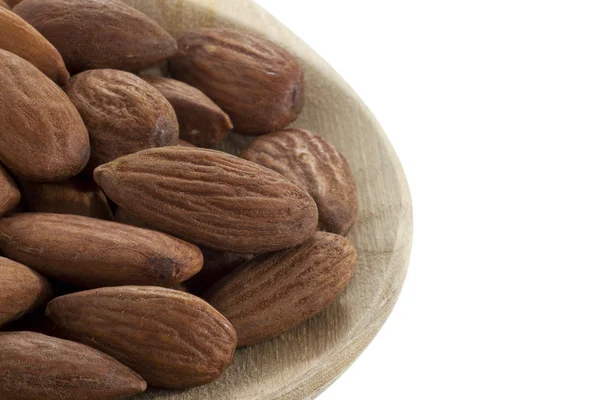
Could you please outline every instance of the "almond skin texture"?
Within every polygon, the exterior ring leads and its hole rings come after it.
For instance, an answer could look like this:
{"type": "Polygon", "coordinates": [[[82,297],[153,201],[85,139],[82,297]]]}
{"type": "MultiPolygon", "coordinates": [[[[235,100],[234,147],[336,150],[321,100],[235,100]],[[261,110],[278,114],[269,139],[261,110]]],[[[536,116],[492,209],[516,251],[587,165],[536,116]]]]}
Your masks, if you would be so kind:
{"type": "Polygon", "coordinates": [[[21,194],[14,181],[7,171],[0,165],[0,217],[15,208],[19,203],[21,199],[21,194]]]}
{"type": "Polygon", "coordinates": [[[141,78],[157,89],[172,105],[176,113],[179,124],[179,137],[199,147],[212,147],[223,141],[232,128],[232,124],[228,116],[210,99],[198,89],[179,81],[163,77],[146,75],[141,78]]]}
{"type": "Polygon", "coordinates": [[[80,176],[65,181],[50,183],[39,183],[21,180],[21,185],[24,197],[27,203],[29,211],[34,212],[39,212],[78,215],[107,220],[113,220],[113,214],[105,194],[92,180],[85,179],[80,176]]]}
{"type": "Polygon", "coordinates": [[[235,132],[250,135],[259,135],[282,129],[298,118],[304,106],[304,84],[303,70],[295,57],[279,46],[261,37],[249,33],[223,29],[204,29],[186,33],[178,41],[179,50],[174,57],[169,60],[169,69],[172,76],[201,90],[225,111],[231,119],[235,132]]]}
{"type": "Polygon", "coordinates": [[[13,11],[27,21],[57,48],[71,73],[77,73],[85,70],[108,68],[132,71],[144,68],[158,63],[174,54],[177,45],[175,40],[160,26],[144,14],[117,0],[27,0],[14,7],[13,11]]]}
{"type": "Polygon", "coordinates": [[[254,254],[278,250],[295,246],[309,238],[316,229],[318,218],[317,207],[310,195],[279,174],[266,168],[220,151],[179,147],[167,147],[147,150],[123,157],[97,168],[94,175],[96,181],[104,190],[110,199],[143,221],[190,242],[226,252],[254,254]]]}
{"type": "Polygon", "coordinates": [[[10,258],[26,264],[41,273],[83,287],[115,286],[132,284],[143,285],[171,286],[188,279],[202,269],[203,259],[201,251],[195,246],[160,232],[147,230],[117,223],[79,216],[57,214],[25,213],[0,220],[0,251],[10,258]]]}
{"type": "Polygon", "coordinates": [[[202,299],[180,291],[153,287],[126,286],[99,289],[71,294],[54,299],[48,305],[46,314],[73,339],[94,347],[116,358],[137,372],[152,386],[164,388],[184,389],[208,383],[217,379],[231,362],[237,342],[235,330],[227,320],[202,299]]]}
{"type": "Polygon", "coordinates": [[[192,293],[201,297],[206,290],[216,282],[235,270],[248,261],[253,258],[253,255],[245,254],[230,253],[207,249],[202,249],[204,257],[204,265],[202,270],[191,278],[182,284],[192,293]]]}
{"type": "Polygon", "coordinates": [[[10,10],[11,7],[6,3],[4,1],[0,0],[0,8],[4,8],[10,10]]]}
{"type": "Polygon", "coordinates": [[[281,174],[300,187],[310,193],[318,206],[319,214],[319,229],[346,236],[356,221],[358,210],[358,199],[355,181],[348,163],[340,152],[332,145],[319,136],[305,130],[295,129],[290,129],[269,134],[261,137],[252,142],[247,149],[241,153],[240,157],[264,166],[281,174]]]}
{"type": "Polygon", "coordinates": [[[28,267],[3,257],[0,257],[0,326],[17,319],[33,310],[50,299],[52,291],[50,284],[46,279],[28,267]]]}
{"type": "Polygon", "coordinates": [[[81,115],[90,135],[91,149],[90,169],[125,155],[149,148],[176,145],[178,138],[178,126],[176,114],[167,100],[149,84],[131,73],[113,70],[94,70],[84,72],[73,77],[66,91],[69,97],[81,115]]]}
{"type": "Polygon", "coordinates": [[[35,66],[49,78],[60,85],[66,84],[69,78],[69,74],[61,57],[57,50],[37,31],[30,24],[14,13],[2,8],[2,4],[0,1],[0,49],[8,51],[19,56],[28,61],[35,66]]]}
{"type": "Polygon", "coordinates": [[[147,385],[141,377],[111,357],[85,345],[32,332],[8,332],[0,334],[0,398],[14,400],[97,400],[120,399],[145,391],[147,385]]]}
{"type": "Polygon", "coordinates": [[[336,299],[350,280],[354,271],[357,257],[355,249],[344,237],[330,233],[316,232],[311,239],[296,248],[256,257],[214,285],[204,297],[232,323],[238,334],[238,346],[245,346],[255,344],[279,335],[317,314],[336,299]]]}
{"type": "Polygon", "coordinates": [[[0,161],[10,170],[19,177],[35,181],[52,181],[65,179],[80,173],[88,161],[90,151],[88,133],[79,114],[64,92],[53,82],[30,63],[11,53],[0,49],[0,127],[0,161]]]}

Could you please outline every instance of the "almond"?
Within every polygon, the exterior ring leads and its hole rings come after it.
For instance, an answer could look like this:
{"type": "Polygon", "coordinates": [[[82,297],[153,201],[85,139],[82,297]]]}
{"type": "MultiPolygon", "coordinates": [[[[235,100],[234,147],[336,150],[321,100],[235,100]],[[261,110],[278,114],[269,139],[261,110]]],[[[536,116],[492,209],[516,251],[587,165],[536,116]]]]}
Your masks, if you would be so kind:
{"type": "Polygon", "coordinates": [[[0,123],[0,161],[15,174],[22,178],[35,181],[52,181],[66,179],[79,173],[85,166],[89,158],[90,147],[87,131],[79,114],[64,92],[53,82],[30,63],[19,57],[4,50],[0,50],[0,123]]]}
{"type": "Polygon", "coordinates": [[[0,165],[0,216],[15,208],[19,203],[21,199],[21,194],[14,181],[7,171],[0,165]]]}
{"type": "Polygon", "coordinates": [[[318,217],[316,205],[310,195],[279,174],[256,164],[219,151],[181,147],[166,147],[143,151],[123,157],[97,168],[94,175],[96,181],[113,201],[147,223],[191,242],[222,251],[251,254],[273,251],[295,246],[309,238],[316,229],[318,217]]]}
{"type": "MultiPolygon", "coordinates": [[[[48,77],[60,85],[66,84],[69,78],[69,74],[62,58],[54,46],[49,42],[33,27],[19,16],[12,12],[2,8],[2,2],[0,1],[0,48],[15,54],[28,61],[36,67],[48,77]]],[[[5,3],[4,8],[9,8],[5,3]]]]}
{"type": "Polygon", "coordinates": [[[223,141],[232,128],[230,119],[214,102],[198,89],[179,81],[163,77],[146,75],[141,77],[147,82],[157,89],[171,104],[176,112],[179,125],[179,137],[199,147],[212,147],[223,141]]]}
{"type": "Polygon", "coordinates": [[[160,232],[147,230],[117,223],[79,216],[69,215],[37,213],[25,213],[0,220],[0,251],[10,258],[23,263],[44,274],[83,287],[95,287],[133,284],[146,285],[171,286],[188,279],[199,271],[204,263],[201,251],[195,246],[160,232]]]}
{"type": "Polygon", "coordinates": [[[21,180],[22,190],[30,212],[40,212],[78,215],[108,220],[113,220],[113,214],[107,199],[104,193],[92,180],[88,180],[81,177],[76,177],[65,181],[50,183],[39,183],[21,180]]]}
{"type": "Polygon", "coordinates": [[[178,146],[188,147],[195,148],[197,147],[193,144],[181,139],[179,139],[178,142],[178,146]]]}
{"type": "Polygon", "coordinates": [[[209,249],[202,249],[204,260],[204,265],[201,271],[182,284],[189,289],[191,293],[202,296],[205,290],[222,278],[235,270],[248,261],[253,258],[253,255],[247,254],[240,254],[223,252],[209,249]]]}
{"type": "Polygon", "coordinates": [[[200,298],[175,290],[151,287],[126,286],[85,291],[56,298],[48,304],[47,315],[72,338],[96,348],[113,356],[140,374],[151,386],[169,388],[183,389],[211,382],[217,379],[231,362],[235,349],[237,340],[235,331],[225,318],[200,298]]]}
{"type": "Polygon", "coordinates": [[[348,163],[340,152],[323,138],[308,131],[297,129],[291,129],[268,134],[255,140],[241,153],[240,157],[264,166],[281,174],[311,194],[317,205],[319,212],[319,229],[346,236],[356,220],[358,212],[358,199],[355,181],[348,163]]]}
{"type": "Polygon", "coordinates": [[[26,266],[13,261],[6,258],[0,257],[0,326],[17,319],[33,310],[50,299],[52,291],[50,284],[47,280],[36,272],[26,266]]]}
{"type": "Polygon", "coordinates": [[[9,5],[2,0],[0,0],[0,8],[4,8],[9,10],[12,8],[9,5]]]}
{"type": "Polygon", "coordinates": [[[74,76],[65,91],[81,115],[90,135],[91,148],[90,169],[119,157],[145,149],[163,146],[176,145],[178,138],[178,126],[176,114],[167,100],[152,86],[133,74],[121,71],[104,69],[88,71],[74,76]]]}
{"type": "Polygon", "coordinates": [[[79,399],[94,400],[117,399],[143,392],[146,388],[146,384],[141,377],[111,357],[85,345],[32,332],[9,332],[0,334],[0,398],[8,400],[72,400],[79,399]]]}
{"type": "Polygon", "coordinates": [[[238,334],[238,346],[244,346],[258,343],[281,334],[320,312],[333,302],[350,280],[355,267],[357,256],[355,249],[344,237],[330,233],[316,232],[311,239],[296,248],[256,257],[212,287],[205,296],[206,300],[224,315],[232,323],[238,334]]]}
{"type": "Polygon", "coordinates": [[[304,93],[303,70],[295,57],[279,46],[259,36],[245,32],[223,29],[204,29],[186,33],[178,41],[179,50],[169,62],[169,69],[173,77],[198,88],[223,109],[230,116],[235,132],[251,135],[259,135],[282,129],[295,120],[301,112],[304,104],[304,93]]]}
{"type": "Polygon", "coordinates": [[[132,71],[153,65],[171,56],[176,51],[176,42],[160,25],[142,13],[118,0],[27,0],[14,7],[13,11],[27,21],[54,45],[58,49],[71,73],[75,73],[90,69],[109,68],[132,71]]]}

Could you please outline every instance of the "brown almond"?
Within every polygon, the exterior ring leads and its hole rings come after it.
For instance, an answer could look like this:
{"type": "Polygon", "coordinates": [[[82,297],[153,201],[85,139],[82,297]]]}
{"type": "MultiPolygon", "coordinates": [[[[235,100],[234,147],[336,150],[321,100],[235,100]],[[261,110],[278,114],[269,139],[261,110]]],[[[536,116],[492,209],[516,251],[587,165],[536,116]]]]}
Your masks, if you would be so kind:
{"type": "Polygon", "coordinates": [[[56,48],[49,42],[32,26],[16,14],[8,10],[8,6],[4,4],[5,9],[2,8],[2,2],[0,1],[0,48],[15,54],[28,61],[36,67],[49,78],[60,85],[68,83],[69,75],[63,60],[56,48]]]}
{"type": "Polygon", "coordinates": [[[169,69],[172,76],[197,88],[207,95],[229,115],[235,132],[251,135],[259,135],[282,129],[298,118],[304,104],[304,91],[303,70],[296,58],[283,48],[259,36],[245,32],[223,29],[203,29],[184,34],[178,41],[179,48],[175,56],[169,60],[169,69]]]}
{"type": "Polygon", "coordinates": [[[107,198],[103,191],[97,186],[93,180],[88,179],[78,176],[65,181],[49,183],[40,183],[21,180],[21,187],[30,212],[68,214],[79,215],[94,218],[109,220],[113,220],[113,214],[107,198]]]}
{"type": "Polygon", "coordinates": [[[88,71],[78,74],[72,78],[66,92],[81,115],[90,135],[91,148],[90,169],[125,155],[149,148],[176,145],[178,138],[178,127],[177,118],[172,107],[160,92],[140,78],[128,72],[104,69],[88,71]]]}
{"type": "Polygon", "coordinates": [[[155,230],[160,230],[143,221],[128,211],[121,207],[117,207],[115,214],[115,221],[120,223],[129,225],[141,228],[155,230]]]}
{"type": "Polygon", "coordinates": [[[319,212],[319,229],[346,236],[356,221],[358,211],[358,199],[355,181],[351,169],[343,156],[336,148],[321,137],[306,130],[290,129],[269,134],[256,139],[241,153],[240,157],[264,166],[281,174],[311,194],[317,205],[319,212]]]}
{"type": "Polygon", "coordinates": [[[97,168],[94,175],[96,181],[113,201],[147,223],[191,242],[222,251],[249,254],[256,254],[296,246],[309,238],[316,229],[318,217],[316,205],[309,194],[279,174],[259,165],[219,151],[198,148],[166,147],[143,151],[123,157],[97,168]]]}
{"type": "Polygon", "coordinates": [[[4,8],[10,10],[11,8],[7,3],[2,0],[0,0],[0,8],[4,8]]]}
{"type": "Polygon", "coordinates": [[[357,257],[356,251],[344,237],[332,233],[316,232],[311,239],[296,248],[256,257],[212,287],[205,296],[206,300],[224,315],[232,323],[238,334],[238,346],[244,346],[258,343],[281,334],[320,312],[336,299],[353,275],[357,257]]]}
{"type": "Polygon", "coordinates": [[[202,269],[203,259],[201,251],[195,246],[165,234],[113,222],[73,215],[34,213],[24,213],[0,220],[0,251],[10,258],[23,263],[44,274],[83,287],[94,287],[136,284],[143,285],[171,286],[188,279],[202,269]]]}
{"type": "Polygon", "coordinates": [[[193,144],[181,139],[179,139],[178,142],[178,146],[189,147],[194,148],[198,147],[193,144]]]}
{"type": "Polygon", "coordinates": [[[85,345],[32,332],[0,332],[0,398],[8,400],[100,400],[119,399],[145,391],[147,385],[141,377],[111,357],[85,345]]]}
{"type": "Polygon", "coordinates": [[[52,300],[47,306],[47,315],[73,339],[92,346],[113,356],[140,374],[151,386],[167,388],[183,389],[211,382],[219,378],[231,361],[235,350],[237,339],[235,331],[229,322],[206,302],[195,296],[176,290],[152,287],[126,286],[92,290],[63,296],[52,300]]]}
{"type": "Polygon", "coordinates": [[[212,147],[222,142],[231,130],[232,126],[230,119],[214,102],[198,89],[179,81],[163,77],[146,75],[140,77],[157,89],[172,105],[176,113],[179,124],[179,137],[199,147],[212,147]]]}
{"type": "Polygon", "coordinates": [[[7,171],[0,165],[0,216],[1,216],[15,208],[19,203],[21,199],[21,195],[19,190],[16,185],[13,179],[7,171]]]}
{"type": "Polygon", "coordinates": [[[11,8],[14,7],[18,4],[24,0],[5,0],[5,1],[11,8]]]}
{"type": "Polygon", "coordinates": [[[144,14],[118,0],[27,0],[14,7],[13,11],[27,21],[54,45],[58,49],[71,73],[77,73],[85,70],[108,68],[133,71],[153,65],[173,55],[177,45],[175,40],[159,25],[144,14]]]}
{"type": "Polygon", "coordinates": [[[3,257],[0,257],[0,326],[15,320],[32,311],[50,299],[52,291],[50,284],[46,279],[30,268],[26,266],[3,257]]]}
{"type": "Polygon", "coordinates": [[[81,172],[88,160],[90,151],[88,133],[79,114],[64,92],[53,82],[29,62],[7,51],[0,50],[0,160],[8,169],[21,178],[36,181],[55,181],[69,178],[81,172]]]}

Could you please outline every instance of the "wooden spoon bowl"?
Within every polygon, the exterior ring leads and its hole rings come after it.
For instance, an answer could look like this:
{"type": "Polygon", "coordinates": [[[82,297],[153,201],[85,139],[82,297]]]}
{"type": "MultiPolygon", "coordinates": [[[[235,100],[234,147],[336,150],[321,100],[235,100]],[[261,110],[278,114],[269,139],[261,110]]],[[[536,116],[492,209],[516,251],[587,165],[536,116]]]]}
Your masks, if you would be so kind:
{"type": "MultiPolygon", "coordinates": [[[[377,121],[357,95],[324,60],[279,22],[251,0],[124,0],[157,21],[176,37],[188,30],[206,27],[230,27],[259,33],[280,44],[297,56],[305,67],[306,91],[306,105],[303,114],[293,127],[308,129],[323,136],[344,154],[352,168],[357,182],[360,205],[359,218],[349,237],[359,253],[356,275],[342,296],[324,312],[276,339],[238,351],[231,366],[220,380],[210,385],[185,391],[150,390],[135,399],[232,400],[314,399],[346,370],[371,341],[389,315],[399,296],[407,269],[412,241],[412,208],[409,188],[398,158],[377,121]]],[[[227,150],[237,152],[251,139],[232,134],[226,145],[227,150]]]]}

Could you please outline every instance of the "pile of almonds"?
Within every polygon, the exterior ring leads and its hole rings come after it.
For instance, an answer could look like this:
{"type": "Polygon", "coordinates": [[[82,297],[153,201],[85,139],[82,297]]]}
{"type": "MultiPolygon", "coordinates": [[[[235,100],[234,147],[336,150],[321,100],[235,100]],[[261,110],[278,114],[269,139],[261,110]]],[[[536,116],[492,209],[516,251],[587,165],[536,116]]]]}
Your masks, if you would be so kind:
{"type": "Polygon", "coordinates": [[[349,166],[341,154],[321,137],[303,129],[284,129],[298,118],[304,105],[304,74],[300,64],[288,51],[255,34],[222,29],[203,29],[186,33],[177,40],[146,16],[118,0],[0,0],[0,281],[0,399],[114,399],[135,395],[151,387],[183,389],[214,382],[230,365],[236,348],[272,339],[325,309],[345,289],[356,265],[356,251],[345,238],[356,220],[358,209],[356,187],[349,166]],[[215,150],[231,133],[258,137],[238,156],[215,150]],[[168,77],[145,75],[140,71],[161,65],[168,77]]]}

